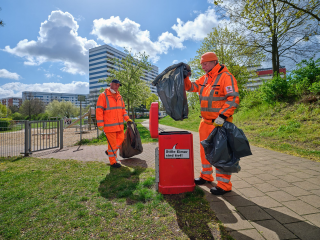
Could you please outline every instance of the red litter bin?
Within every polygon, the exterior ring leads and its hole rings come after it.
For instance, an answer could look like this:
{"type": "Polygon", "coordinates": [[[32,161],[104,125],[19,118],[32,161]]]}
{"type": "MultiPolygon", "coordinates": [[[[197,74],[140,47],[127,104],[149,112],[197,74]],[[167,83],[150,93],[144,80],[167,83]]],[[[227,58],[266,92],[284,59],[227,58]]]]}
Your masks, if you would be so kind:
{"type": "Polygon", "coordinates": [[[156,173],[156,179],[158,191],[163,194],[176,194],[193,191],[195,187],[194,178],[194,167],[193,144],[193,134],[187,131],[182,131],[160,132],[158,136],[158,103],[151,103],[149,123],[151,136],[157,136],[159,140],[159,146],[156,150],[156,161],[155,165],[156,173]],[[157,115],[157,118],[153,117],[157,115]]]}

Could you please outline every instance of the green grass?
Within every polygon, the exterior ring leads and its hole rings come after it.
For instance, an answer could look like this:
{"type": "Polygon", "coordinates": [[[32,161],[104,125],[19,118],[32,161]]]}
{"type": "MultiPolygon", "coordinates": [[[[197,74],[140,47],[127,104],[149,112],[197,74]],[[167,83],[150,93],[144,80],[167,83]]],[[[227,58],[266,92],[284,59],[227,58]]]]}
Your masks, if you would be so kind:
{"type": "MultiPolygon", "coordinates": [[[[158,139],[155,139],[151,138],[150,133],[146,128],[141,125],[141,122],[145,121],[145,119],[139,119],[135,120],[135,122],[137,124],[137,128],[139,132],[142,144],[143,143],[158,142],[158,139]]],[[[99,137],[100,138],[88,139],[84,139],[81,141],[81,145],[97,145],[106,144],[107,142],[106,138],[104,134],[105,133],[101,133],[99,137]]],[[[80,140],[79,143],[78,141],[76,145],[78,145],[80,144],[80,140]]]]}
{"type": "Polygon", "coordinates": [[[213,239],[212,234],[219,239],[230,239],[222,224],[217,220],[208,203],[203,197],[204,193],[199,187],[192,193],[163,196],[154,190],[155,185],[154,170],[140,167],[123,167],[119,169],[114,169],[104,163],[96,162],[80,162],[71,160],[29,158],[0,158],[0,239],[155,239],[213,239]]]}

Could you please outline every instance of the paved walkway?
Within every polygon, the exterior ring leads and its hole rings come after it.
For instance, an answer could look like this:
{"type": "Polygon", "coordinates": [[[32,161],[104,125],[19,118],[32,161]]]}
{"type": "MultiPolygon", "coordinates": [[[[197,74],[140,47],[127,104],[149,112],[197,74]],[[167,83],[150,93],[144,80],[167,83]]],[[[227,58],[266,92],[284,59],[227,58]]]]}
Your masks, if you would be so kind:
{"type": "MultiPolygon", "coordinates": [[[[213,196],[209,191],[212,185],[200,186],[206,191],[206,197],[217,216],[224,224],[235,239],[304,239],[308,240],[315,239],[320,240],[320,163],[297,157],[257,147],[251,146],[253,155],[241,159],[240,163],[242,170],[238,173],[232,175],[233,191],[221,197],[213,196]]],[[[48,158],[71,159],[86,161],[100,161],[108,163],[107,157],[103,154],[106,146],[81,146],[77,151],[78,147],[72,147],[55,152],[51,151],[35,154],[35,156],[48,158]]],[[[133,160],[142,166],[154,168],[155,148],[159,145],[156,143],[144,144],[144,152],[135,158],[122,161],[124,165],[129,165],[133,160]]],[[[201,167],[199,148],[199,134],[193,131],[195,176],[198,177],[201,167]]],[[[181,131],[181,129],[160,125],[159,129],[165,131],[181,131]]],[[[148,129],[148,121],[143,123],[148,129]]]]}

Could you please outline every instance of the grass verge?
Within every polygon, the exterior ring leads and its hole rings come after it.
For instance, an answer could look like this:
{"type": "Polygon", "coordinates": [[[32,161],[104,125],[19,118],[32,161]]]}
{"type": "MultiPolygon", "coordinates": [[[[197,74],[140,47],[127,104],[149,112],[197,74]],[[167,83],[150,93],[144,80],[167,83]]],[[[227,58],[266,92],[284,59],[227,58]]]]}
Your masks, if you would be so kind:
{"type": "Polygon", "coordinates": [[[231,239],[210,208],[208,202],[204,200],[204,193],[199,187],[191,193],[163,196],[154,190],[155,179],[154,170],[140,167],[127,165],[119,169],[114,169],[104,163],[96,162],[81,162],[69,160],[29,158],[0,158],[0,223],[0,239],[7,239],[160,239],[214,239],[231,239]]]}

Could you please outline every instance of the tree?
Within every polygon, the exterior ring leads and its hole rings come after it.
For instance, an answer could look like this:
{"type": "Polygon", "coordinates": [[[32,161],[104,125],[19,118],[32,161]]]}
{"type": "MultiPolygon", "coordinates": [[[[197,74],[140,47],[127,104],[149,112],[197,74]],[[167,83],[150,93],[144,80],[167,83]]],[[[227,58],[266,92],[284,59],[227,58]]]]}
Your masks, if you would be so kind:
{"type": "Polygon", "coordinates": [[[144,53],[132,54],[130,51],[126,50],[124,51],[127,53],[126,57],[121,59],[115,58],[112,59],[113,64],[118,67],[109,70],[110,76],[104,80],[100,80],[100,82],[105,82],[110,83],[114,79],[120,80],[122,85],[119,89],[120,94],[127,105],[128,112],[131,108],[132,115],[134,116],[133,109],[141,105],[145,99],[149,97],[151,93],[150,89],[146,82],[141,79],[148,72],[152,69],[151,64],[148,59],[148,55],[144,53]]]}
{"type": "Polygon", "coordinates": [[[311,17],[317,19],[315,20],[320,21],[320,16],[319,18],[320,12],[320,1],[318,0],[305,0],[293,1],[295,2],[288,0],[278,0],[278,1],[288,5],[293,8],[300,11],[310,15],[311,17]]]}
{"type": "Polygon", "coordinates": [[[46,106],[46,114],[47,112],[50,117],[61,117],[59,118],[68,117],[66,118],[74,117],[79,115],[79,108],[75,106],[72,102],[66,101],[62,101],[60,102],[56,100],[55,100],[51,102],[46,106]]]}
{"type": "Polygon", "coordinates": [[[0,117],[6,117],[7,115],[7,109],[6,105],[2,105],[0,102],[0,117]]]}
{"type": "Polygon", "coordinates": [[[13,106],[9,106],[9,110],[10,109],[12,113],[15,113],[19,111],[19,108],[15,105],[11,105],[13,106]]]}
{"type": "Polygon", "coordinates": [[[25,100],[22,104],[19,110],[19,111],[22,115],[30,117],[29,118],[30,121],[33,115],[37,115],[44,112],[45,108],[45,104],[39,99],[31,99],[29,100],[25,100]]]}
{"type": "Polygon", "coordinates": [[[146,109],[150,110],[151,104],[153,102],[159,102],[159,97],[155,94],[151,94],[151,95],[146,101],[146,109]]]}
{"type": "Polygon", "coordinates": [[[320,49],[320,45],[315,38],[309,38],[318,33],[318,24],[310,14],[292,7],[287,3],[298,4],[299,6],[299,1],[289,0],[285,3],[277,0],[230,0],[224,1],[224,8],[232,21],[237,24],[240,33],[247,37],[248,43],[248,47],[256,48],[257,50],[261,51],[267,55],[268,59],[271,59],[272,63],[273,72],[276,77],[279,72],[280,66],[280,60],[290,59],[295,62],[299,61],[303,58],[312,56],[320,49]],[[225,4],[227,2],[230,4],[225,4]]]}
{"type": "Polygon", "coordinates": [[[250,66],[260,65],[260,62],[264,59],[264,55],[259,52],[256,48],[252,47],[247,47],[248,43],[246,39],[240,34],[235,31],[230,31],[226,26],[225,28],[217,27],[204,38],[199,49],[197,50],[197,54],[194,58],[189,61],[189,63],[192,69],[192,77],[198,78],[205,73],[201,67],[200,60],[202,55],[207,52],[215,52],[219,60],[219,63],[225,64],[230,72],[234,75],[237,80],[239,89],[244,89],[250,75],[255,74],[249,72],[247,67],[250,66]]]}
{"type": "MultiPolygon", "coordinates": [[[[4,26],[4,22],[0,19],[0,26],[4,26]]],[[[1,7],[0,10],[1,12],[1,7]]]]}

